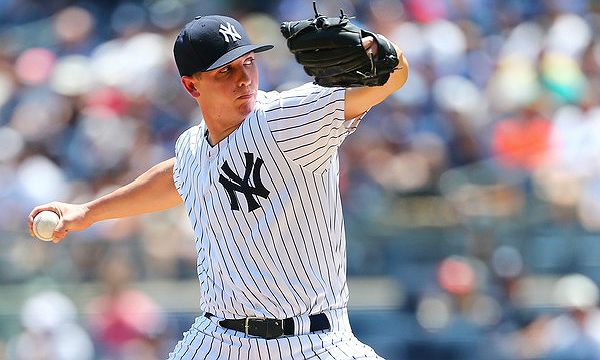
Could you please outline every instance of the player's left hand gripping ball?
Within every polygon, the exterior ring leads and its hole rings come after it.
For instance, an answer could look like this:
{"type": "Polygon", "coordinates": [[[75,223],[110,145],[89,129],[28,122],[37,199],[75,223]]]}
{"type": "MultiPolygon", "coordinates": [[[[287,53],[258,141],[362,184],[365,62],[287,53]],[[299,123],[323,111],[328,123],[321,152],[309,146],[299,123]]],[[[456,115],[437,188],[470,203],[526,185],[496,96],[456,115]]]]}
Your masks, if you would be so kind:
{"type": "Polygon", "coordinates": [[[379,86],[385,84],[394,70],[399,69],[399,61],[395,48],[383,35],[372,33],[361,29],[351,23],[349,18],[341,11],[340,17],[327,17],[319,14],[315,7],[315,18],[305,20],[282,22],[280,29],[283,35],[287,40],[287,46],[308,75],[313,76],[317,84],[328,87],[346,87],[379,86]],[[377,43],[378,53],[376,58],[364,48],[362,38],[372,36],[377,43]]]}

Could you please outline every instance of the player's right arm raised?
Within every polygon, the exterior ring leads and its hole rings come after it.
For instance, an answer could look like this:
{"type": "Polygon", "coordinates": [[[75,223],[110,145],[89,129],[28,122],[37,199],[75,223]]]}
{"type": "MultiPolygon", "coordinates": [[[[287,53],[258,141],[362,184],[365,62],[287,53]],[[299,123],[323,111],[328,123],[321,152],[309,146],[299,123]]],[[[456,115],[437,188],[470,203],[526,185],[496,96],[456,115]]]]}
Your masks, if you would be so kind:
{"type": "Polygon", "coordinates": [[[33,209],[29,216],[29,228],[32,235],[33,217],[42,210],[52,210],[59,214],[60,220],[55,232],[53,241],[57,242],[66,236],[67,232],[85,229],[97,221],[124,217],[168,209],[180,204],[182,200],[174,184],[173,177],[173,167],[175,163],[175,157],[155,165],[133,181],[109,194],[84,204],[70,204],[58,202],[54,202],[39,206],[33,209]]]}

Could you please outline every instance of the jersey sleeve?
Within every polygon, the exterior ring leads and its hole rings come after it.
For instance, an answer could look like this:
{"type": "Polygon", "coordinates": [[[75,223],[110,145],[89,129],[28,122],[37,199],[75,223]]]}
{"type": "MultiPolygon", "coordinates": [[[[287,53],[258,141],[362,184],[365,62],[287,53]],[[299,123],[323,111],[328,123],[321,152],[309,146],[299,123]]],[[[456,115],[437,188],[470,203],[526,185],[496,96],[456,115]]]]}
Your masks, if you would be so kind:
{"type": "Polygon", "coordinates": [[[277,143],[284,153],[295,162],[304,167],[312,167],[316,169],[326,162],[336,151],[347,135],[353,132],[361,118],[353,119],[346,121],[344,117],[345,88],[327,88],[312,84],[307,84],[297,88],[279,93],[278,96],[271,96],[264,107],[268,125],[277,143]]]}
{"type": "Polygon", "coordinates": [[[173,172],[174,183],[177,190],[184,200],[189,191],[190,183],[186,179],[188,178],[187,174],[190,170],[193,161],[196,157],[196,152],[199,151],[199,139],[202,130],[200,126],[194,126],[180,135],[175,144],[175,156],[176,160],[174,165],[173,172]]]}

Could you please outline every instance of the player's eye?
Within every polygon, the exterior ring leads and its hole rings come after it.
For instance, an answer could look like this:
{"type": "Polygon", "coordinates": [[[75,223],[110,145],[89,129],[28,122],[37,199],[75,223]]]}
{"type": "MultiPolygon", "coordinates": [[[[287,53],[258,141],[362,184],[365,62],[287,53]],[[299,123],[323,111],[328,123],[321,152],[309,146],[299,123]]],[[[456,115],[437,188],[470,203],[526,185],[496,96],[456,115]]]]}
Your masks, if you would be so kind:
{"type": "Polygon", "coordinates": [[[249,58],[245,60],[244,64],[247,65],[252,65],[254,62],[255,61],[254,58],[249,58]]]}
{"type": "Polygon", "coordinates": [[[230,71],[230,66],[226,66],[222,68],[218,71],[221,73],[226,73],[230,71]]]}

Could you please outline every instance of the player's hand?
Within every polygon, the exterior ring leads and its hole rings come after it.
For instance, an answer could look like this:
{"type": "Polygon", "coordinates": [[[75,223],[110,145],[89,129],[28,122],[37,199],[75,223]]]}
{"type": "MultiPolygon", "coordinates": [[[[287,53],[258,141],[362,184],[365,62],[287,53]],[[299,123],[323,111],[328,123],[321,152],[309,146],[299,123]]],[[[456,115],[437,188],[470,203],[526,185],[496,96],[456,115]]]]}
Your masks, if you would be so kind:
{"type": "Polygon", "coordinates": [[[351,18],[340,10],[340,15],[331,17],[319,14],[314,2],[315,18],[283,22],[280,27],[280,31],[286,40],[287,46],[298,62],[309,76],[313,77],[316,84],[327,87],[372,87],[385,85],[393,72],[399,69],[399,59],[394,45],[381,34],[376,34],[360,28],[351,22],[351,18]]]}
{"type": "Polygon", "coordinates": [[[93,224],[93,221],[87,216],[88,210],[87,206],[83,205],[72,204],[57,202],[53,202],[35,207],[28,216],[29,229],[31,236],[35,236],[33,230],[33,218],[40,212],[46,210],[51,210],[58,214],[59,218],[59,222],[54,232],[53,238],[52,242],[57,243],[65,237],[69,231],[75,231],[82,230],[93,224]]]}

